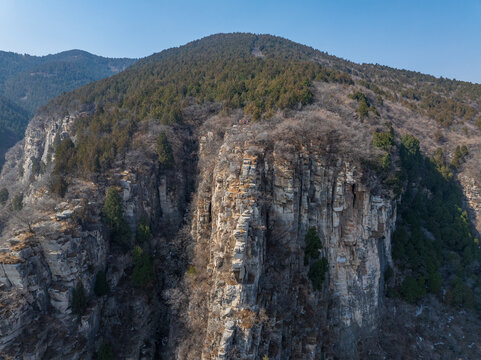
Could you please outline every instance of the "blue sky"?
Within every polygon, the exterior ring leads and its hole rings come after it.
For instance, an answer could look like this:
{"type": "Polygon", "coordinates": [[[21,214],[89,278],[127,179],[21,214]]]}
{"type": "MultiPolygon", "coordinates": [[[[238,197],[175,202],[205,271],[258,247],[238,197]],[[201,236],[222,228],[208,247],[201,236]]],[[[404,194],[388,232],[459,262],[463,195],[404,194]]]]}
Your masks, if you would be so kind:
{"type": "Polygon", "coordinates": [[[239,31],[279,35],[353,61],[375,63],[413,70],[436,75],[481,83],[481,0],[423,0],[411,1],[383,0],[284,1],[256,0],[191,1],[173,0],[169,1],[153,0],[0,0],[0,50],[41,55],[76,48],[106,56],[125,57],[142,57],[213,33],[239,31]]]}

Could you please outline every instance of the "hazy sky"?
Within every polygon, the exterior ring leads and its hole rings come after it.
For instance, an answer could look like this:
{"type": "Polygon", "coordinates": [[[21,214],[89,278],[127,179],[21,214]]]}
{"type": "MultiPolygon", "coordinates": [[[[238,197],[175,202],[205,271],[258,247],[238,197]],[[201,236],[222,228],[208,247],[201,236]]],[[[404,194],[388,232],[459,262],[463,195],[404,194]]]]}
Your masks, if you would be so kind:
{"type": "Polygon", "coordinates": [[[213,33],[239,31],[279,35],[353,61],[375,63],[414,70],[435,75],[481,83],[481,0],[419,0],[347,1],[339,0],[325,1],[241,0],[191,1],[131,0],[0,0],[0,50],[41,55],[72,49],[82,49],[99,55],[121,57],[142,57],[213,33]]]}

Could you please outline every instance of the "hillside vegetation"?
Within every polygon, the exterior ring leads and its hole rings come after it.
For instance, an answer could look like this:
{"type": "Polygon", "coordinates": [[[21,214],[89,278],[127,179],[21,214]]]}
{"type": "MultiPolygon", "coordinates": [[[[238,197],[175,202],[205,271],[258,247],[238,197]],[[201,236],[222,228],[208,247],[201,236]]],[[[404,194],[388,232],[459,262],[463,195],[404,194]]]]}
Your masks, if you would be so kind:
{"type": "Polygon", "coordinates": [[[91,82],[113,75],[131,65],[136,60],[130,59],[113,59],[97,56],[84,51],[72,50],[52,55],[39,57],[5,52],[0,52],[0,94],[23,108],[31,115],[41,106],[45,104],[51,99],[59,95],[63,92],[67,92],[91,82]]]}
{"type": "MultiPolygon", "coordinates": [[[[55,142],[55,174],[64,177],[87,177],[91,174],[104,173],[133,146],[132,140],[143,121],[155,121],[163,125],[190,126],[197,120],[185,116],[186,109],[194,105],[219,104],[218,110],[226,113],[241,108],[247,121],[268,121],[279,114],[301,109],[315,100],[315,84],[328,83],[336,84],[350,94],[347,101],[356,102],[360,122],[382,118],[384,99],[431,118],[455,133],[457,124],[469,123],[475,125],[479,116],[481,86],[453,80],[439,79],[426,75],[374,65],[357,65],[281,38],[265,35],[241,34],[220,34],[192,42],[182,47],[170,49],[141,60],[126,71],[56,98],[41,110],[48,115],[87,109],[76,123],[76,138],[55,142]]],[[[388,131],[374,133],[373,145],[385,153],[373,166],[385,181],[385,185],[397,195],[402,194],[397,228],[393,241],[393,254],[397,268],[386,273],[390,296],[399,297],[413,303],[432,293],[448,304],[481,310],[481,281],[478,270],[480,257],[479,242],[463,204],[463,194],[454,177],[468,150],[459,146],[451,163],[440,149],[432,159],[422,154],[419,140],[407,134],[398,141],[391,126],[388,131]]],[[[160,134],[157,145],[160,159],[170,154],[165,168],[175,166],[166,134],[160,134]]]]}
{"type": "Polygon", "coordinates": [[[265,37],[248,34],[216,35],[181,47],[168,50],[141,61],[130,69],[118,75],[83,88],[54,100],[47,109],[72,108],[87,103],[96,105],[96,113],[83,118],[78,125],[78,141],[71,155],[70,170],[78,170],[84,174],[109,167],[117,152],[126,148],[138,122],[144,120],[155,119],[164,124],[183,123],[183,109],[192,104],[221,103],[225,111],[241,108],[251,120],[269,119],[276,111],[297,108],[313,101],[312,81],[333,82],[349,85],[354,83],[349,75],[313,62],[296,50],[294,43],[286,43],[274,37],[265,37]],[[259,48],[265,57],[255,57],[251,54],[254,48],[259,48]]]}
{"type": "Polygon", "coordinates": [[[80,50],[72,50],[53,55],[39,57],[0,51],[0,145],[0,169],[3,163],[6,150],[23,137],[24,132],[29,120],[40,106],[44,105],[54,97],[89,83],[115,74],[134,63],[134,59],[111,59],[98,56],[80,50]]]}

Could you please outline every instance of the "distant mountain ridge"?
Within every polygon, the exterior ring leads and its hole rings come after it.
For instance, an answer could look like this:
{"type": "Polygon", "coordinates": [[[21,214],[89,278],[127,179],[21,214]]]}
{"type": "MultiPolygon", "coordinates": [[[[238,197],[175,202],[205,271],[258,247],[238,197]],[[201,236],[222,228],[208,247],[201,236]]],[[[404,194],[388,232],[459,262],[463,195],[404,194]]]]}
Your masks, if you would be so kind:
{"type": "Polygon", "coordinates": [[[61,53],[43,56],[24,55],[11,52],[0,51],[0,142],[3,146],[0,150],[0,167],[3,162],[5,144],[20,140],[29,120],[40,106],[44,105],[54,97],[89,83],[115,74],[125,69],[136,61],[135,59],[121,58],[108,58],[99,56],[80,50],[70,50],[61,53]]]}
{"type": "Polygon", "coordinates": [[[32,56],[0,51],[0,94],[26,109],[31,115],[42,105],[52,98],[59,95],[63,92],[67,92],[93,81],[110,76],[126,68],[135,62],[135,59],[121,58],[107,58],[91,54],[81,50],[71,50],[56,54],[43,56],[32,56]]]}

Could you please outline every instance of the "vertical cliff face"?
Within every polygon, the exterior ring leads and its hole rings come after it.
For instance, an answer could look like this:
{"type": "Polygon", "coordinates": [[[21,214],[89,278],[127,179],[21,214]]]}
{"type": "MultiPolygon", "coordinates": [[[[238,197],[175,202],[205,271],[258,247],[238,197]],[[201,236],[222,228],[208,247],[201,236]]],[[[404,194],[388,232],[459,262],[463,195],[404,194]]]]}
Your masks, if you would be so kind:
{"type": "Polygon", "coordinates": [[[357,358],[357,342],[376,330],[382,299],[384,266],[390,262],[390,240],[395,220],[395,206],[389,194],[374,189],[375,179],[369,179],[361,166],[330,153],[322,146],[269,141],[256,141],[257,132],[235,126],[227,134],[219,150],[206,150],[209,139],[204,139],[204,150],[201,142],[200,162],[203,156],[216,158],[214,169],[205,169],[201,174],[192,227],[193,238],[197,243],[198,256],[207,257],[206,271],[209,280],[196,286],[206,286],[206,324],[201,358],[206,359],[258,359],[266,355],[271,359],[297,358],[314,359],[335,354],[342,358],[357,358]],[[323,243],[322,255],[328,258],[329,268],[322,291],[314,291],[308,276],[308,266],[304,265],[305,236],[309,227],[315,227],[323,243]]]}
{"type": "Polygon", "coordinates": [[[3,253],[0,280],[4,290],[2,294],[1,349],[7,354],[26,354],[33,357],[81,358],[95,352],[100,340],[116,343],[116,354],[131,358],[166,357],[216,359],[298,358],[313,359],[325,357],[357,358],[364,339],[376,333],[382,306],[383,274],[386,264],[390,263],[390,239],[395,220],[395,206],[390,194],[382,189],[376,178],[353,157],[338,151],[330,138],[321,143],[308,138],[271,133],[276,128],[265,125],[227,127],[225,135],[199,129],[198,175],[189,217],[185,214],[193,168],[188,156],[194,140],[186,137],[177,137],[176,170],[160,172],[150,145],[129,152],[114,170],[92,182],[77,180],[70,184],[67,196],[59,205],[49,193],[42,175],[32,176],[33,159],[45,159],[56,136],[76,138],[72,130],[80,114],[49,120],[40,127],[32,123],[25,139],[24,154],[18,165],[24,169],[25,203],[37,210],[29,229],[5,231],[2,236],[3,253]],[[155,234],[150,248],[158,254],[158,283],[149,296],[136,293],[129,281],[130,255],[118,253],[106,237],[100,212],[106,187],[115,183],[124,201],[125,216],[134,233],[138,218],[146,215],[155,234]],[[173,277],[166,274],[180,270],[167,268],[178,250],[185,258],[193,245],[194,253],[183,289],[188,305],[182,315],[163,304],[158,292],[176,285],[173,277]],[[305,236],[309,228],[315,228],[322,242],[321,256],[328,259],[328,271],[321,290],[315,290],[308,275],[309,266],[304,263],[305,236]],[[71,313],[72,288],[81,281],[90,299],[87,312],[79,318],[71,313]],[[108,298],[96,298],[92,293],[97,270],[105,270],[112,292],[108,298]],[[171,243],[184,222],[190,230],[192,242],[179,250],[171,243]],[[88,224],[78,224],[72,215],[87,205],[90,213],[88,224]],[[170,338],[170,356],[159,348],[159,331],[170,338]],[[180,318],[195,337],[179,330],[176,318],[180,318]]]}
{"type": "Polygon", "coordinates": [[[116,343],[115,353],[120,358],[153,358],[161,308],[157,291],[138,292],[129,281],[132,265],[131,256],[120,251],[109,239],[107,230],[100,219],[106,187],[114,185],[123,199],[125,217],[134,235],[139,217],[152,219],[150,226],[156,236],[148,246],[154,249],[163,243],[165,234],[178,228],[183,218],[187,177],[183,175],[183,162],[179,161],[178,171],[163,172],[159,170],[155,155],[147,150],[139,154],[139,150],[128,153],[118,167],[92,181],[72,178],[65,198],[61,199],[49,190],[51,165],[43,175],[33,172],[35,159],[47,162],[47,156],[53,156],[51,148],[55,138],[75,137],[74,126],[81,113],[59,117],[37,116],[29,126],[20,155],[11,157],[4,170],[2,181],[12,194],[23,192],[24,209],[7,218],[0,240],[0,356],[30,358],[68,359],[91,358],[102,342],[116,343]],[[84,286],[88,306],[82,317],[72,313],[72,291],[79,282],[84,286]],[[105,271],[111,291],[108,297],[97,297],[94,293],[95,276],[99,270],[105,271]],[[10,181],[22,173],[21,182],[10,181]],[[87,215],[80,222],[78,216],[81,212],[87,215]]]}

